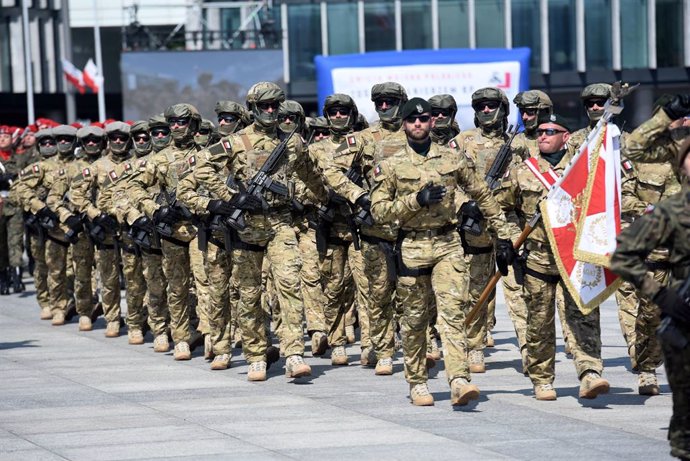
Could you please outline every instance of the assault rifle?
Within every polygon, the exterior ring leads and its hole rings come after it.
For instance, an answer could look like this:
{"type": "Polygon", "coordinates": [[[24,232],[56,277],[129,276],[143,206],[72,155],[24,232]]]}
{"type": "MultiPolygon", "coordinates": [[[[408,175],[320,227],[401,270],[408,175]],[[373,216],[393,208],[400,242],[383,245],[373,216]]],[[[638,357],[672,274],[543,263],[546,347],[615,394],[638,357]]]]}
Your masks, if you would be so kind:
{"type": "Polygon", "coordinates": [[[513,129],[512,124],[509,128],[508,132],[510,136],[508,141],[500,148],[488,172],[485,177],[487,183],[490,190],[494,190],[497,188],[509,165],[512,160],[513,153],[511,147],[512,142],[517,133],[517,128],[513,129]]]}
{"type": "Polygon", "coordinates": [[[169,238],[173,236],[174,232],[173,225],[165,222],[164,221],[165,216],[169,213],[179,213],[183,221],[188,221],[192,219],[193,215],[189,209],[176,198],[176,192],[175,190],[170,193],[162,189],[157,198],[158,203],[169,208],[160,215],[160,221],[155,226],[158,233],[163,236],[169,238]]]}
{"type": "MultiPolygon", "coordinates": [[[[278,165],[287,150],[288,142],[297,130],[297,125],[273,150],[265,162],[249,183],[246,189],[246,193],[260,198],[264,203],[263,192],[269,190],[275,194],[287,197],[289,192],[287,186],[278,182],[273,180],[270,176],[278,165]]],[[[236,209],[225,221],[227,225],[238,231],[243,230],[246,226],[243,209],[236,209]]]]}

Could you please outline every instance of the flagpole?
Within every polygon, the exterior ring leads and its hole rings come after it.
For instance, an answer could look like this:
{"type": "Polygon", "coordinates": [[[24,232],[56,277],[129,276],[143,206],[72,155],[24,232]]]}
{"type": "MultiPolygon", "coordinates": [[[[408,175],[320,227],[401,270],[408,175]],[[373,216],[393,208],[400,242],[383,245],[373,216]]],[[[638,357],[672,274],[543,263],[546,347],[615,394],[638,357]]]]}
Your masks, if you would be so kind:
{"type": "MultiPolygon", "coordinates": [[[[69,4],[68,0],[63,0],[61,12],[62,17],[63,39],[63,57],[72,63],[72,50],[71,33],[69,17],[69,4]]],[[[66,121],[70,123],[76,120],[76,107],[75,94],[70,85],[65,84],[65,91],[66,121]]]]}
{"type": "Polygon", "coordinates": [[[32,124],[35,122],[34,101],[34,93],[33,72],[31,56],[31,44],[29,28],[28,0],[22,0],[22,16],[23,24],[24,46],[24,58],[26,82],[27,106],[27,114],[28,124],[32,124]]]}
{"type": "MultiPolygon", "coordinates": [[[[98,18],[97,1],[93,0],[94,22],[94,39],[96,59],[96,63],[99,70],[99,74],[103,76],[103,66],[101,50],[100,30],[99,25],[98,18]]],[[[106,120],[104,79],[99,88],[98,95],[99,121],[103,121],[106,120]]]]}

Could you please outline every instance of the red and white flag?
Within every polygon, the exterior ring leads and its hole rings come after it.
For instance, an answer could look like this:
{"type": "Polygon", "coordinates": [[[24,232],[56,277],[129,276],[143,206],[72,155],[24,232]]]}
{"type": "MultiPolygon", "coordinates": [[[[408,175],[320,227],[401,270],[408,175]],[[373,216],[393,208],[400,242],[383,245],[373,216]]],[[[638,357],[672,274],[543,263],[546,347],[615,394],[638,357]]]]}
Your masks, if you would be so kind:
{"type": "Polygon", "coordinates": [[[81,94],[85,94],[85,90],[83,77],[83,73],[70,62],[65,59],[62,59],[62,65],[66,80],[76,87],[81,94]]]}
{"type": "Polygon", "coordinates": [[[104,80],[102,75],[100,71],[91,58],[89,59],[83,71],[83,78],[84,82],[94,93],[98,93],[100,89],[103,85],[104,80]]]}
{"type": "Polygon", "coordinates": [[[559,180],[554,185],[540,205],[550,243],[562,278],[568,290],[582,312],[587,315],[619,288],[620,281],[616,275],[607,268],[609,257],[616,245],[615,239],[620,230],[621,192],[619,129],[613,124],[602,119],[590,134],[559,180]]]}

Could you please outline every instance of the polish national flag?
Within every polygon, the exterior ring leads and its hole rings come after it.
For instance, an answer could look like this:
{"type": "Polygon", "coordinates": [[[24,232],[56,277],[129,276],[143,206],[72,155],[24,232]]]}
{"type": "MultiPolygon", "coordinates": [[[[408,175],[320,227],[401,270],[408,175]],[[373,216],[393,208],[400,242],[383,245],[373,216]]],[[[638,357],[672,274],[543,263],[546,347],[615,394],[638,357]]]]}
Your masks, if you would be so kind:
{"type": "Polygon", "coordinates": [[[65,59],[62,59],[62,65],[66,80],[76,87],[78,91],[82,94],[86,93],[85,92],[83,73],[70,62],[65,59]]]}
{"type": "Polygon", "coordinates": [[[98,93],[103,84],[104,80],[102,75],[100,71],[91,58],[89,59],[83,71],[83,78],[84,82],[94,93],[98,93]]]}
{"type": "Polygon", "coordinates": [[[617,235],[620,231],[621,191],[619,128],[603,118],[590,134],[560,179],[554,185],[540,205],[549,241],[554,251],[558,268],[565,285],[580,309],[586,316],[612,294],[620,284],[620,280],[608,267],[609,256],[615,248],[617,235]]]}

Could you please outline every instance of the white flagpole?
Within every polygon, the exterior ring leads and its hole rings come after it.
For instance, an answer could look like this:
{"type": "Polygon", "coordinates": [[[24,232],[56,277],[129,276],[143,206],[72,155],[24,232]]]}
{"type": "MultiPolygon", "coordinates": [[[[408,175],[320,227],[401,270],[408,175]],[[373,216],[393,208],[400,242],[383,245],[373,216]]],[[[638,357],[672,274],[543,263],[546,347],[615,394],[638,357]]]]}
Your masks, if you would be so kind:
{"type": "MultiPolygon", "coordinates": [[[[97,1],[93,0],[94,22],[94,39],[96,59],[96,63],[100,75],[103,76],[103,66],[101,50],[100,31],[98,19],[97,1]]],[[[104,77],[100,85],[98,93],[99,120],[103,122],[106,118],[105,101],[104,77]]]]}
{"type": "Polygon", "coordinates": [[[27,106],[27,114],[28,124],[32,124],[35,122],[34,101],[34,91],[33,74],[31,50],[31,42],[29,30],[28,0],[22,0],[22,7],[23,32],[24,38],[24,58],[26,82],[27,106]]]}

